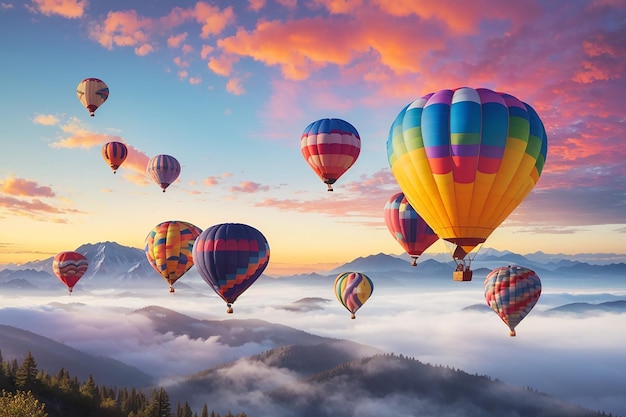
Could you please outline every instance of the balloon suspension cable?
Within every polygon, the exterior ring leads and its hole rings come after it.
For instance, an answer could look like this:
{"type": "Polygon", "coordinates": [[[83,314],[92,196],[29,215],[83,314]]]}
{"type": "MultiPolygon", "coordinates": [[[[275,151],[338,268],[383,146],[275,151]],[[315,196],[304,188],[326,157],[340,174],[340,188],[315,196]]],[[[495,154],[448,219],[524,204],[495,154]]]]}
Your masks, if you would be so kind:
{"type": "Polygon", "coordinates": [[[354,313],[351,314],[351,319],[356,319],[356,317],[354,313]]]}
{"type": "Polygon", "coordinates": [[[327,184],[327,188],[328,187],[327,191],[331,192],[334,191],[331,184],[327,184]]]}

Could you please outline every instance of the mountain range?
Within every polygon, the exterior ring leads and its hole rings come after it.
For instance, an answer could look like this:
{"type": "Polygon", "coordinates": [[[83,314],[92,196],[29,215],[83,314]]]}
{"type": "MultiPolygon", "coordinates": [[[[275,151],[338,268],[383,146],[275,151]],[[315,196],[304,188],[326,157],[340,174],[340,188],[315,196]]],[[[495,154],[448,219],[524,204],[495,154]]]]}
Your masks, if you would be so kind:
{"type": "MultiPolygon", "coordinates": [[[[525,255],[491,249],[485,249],[478,253],[472,263],[475,277],[485,277],[493,268],[514,264],[531,268],[542,278],[594,278],[594,277],[623,279],[626,275],[626,262],[609,262],[623,259],[625,255],[605,254],[594,255],[580,254],[581,259],[589,259],[588,263],[579,261],[571,255],[548,255],[541,252],[525,255]]],[[[83,244],[75,250],[85,256],[89,263],[89,268],[76,288],[97,288],[150,286],[155,288],[165,283],[148,263],[143,250],[121,245],[115,242],[101,242],[93,244],[83,244]]],[[[409,257],[404,255],[390,255],[381,253],[355,259],[332,270],[306,274],[279,276],[263,276],[269,278],[291,279],[294,283],[301,279],[307,282],[319,281],[325,283],[340,272],[355,271],[379,276],[388,280],[414,278],[430,279],[451,278],[455,265],[448,254],[422,255],[416,267],[411,267],[409,257]]],[[[52,257],[17,265],[11,264],[0,270],[0,282],[5,290],[45,290],[58,289],[60,284],[56,279],[52,271],[52,257]]],[[[202,282],[193,266],[182,279],[176,283],[177,288],[187,282],[202,282]]]]}

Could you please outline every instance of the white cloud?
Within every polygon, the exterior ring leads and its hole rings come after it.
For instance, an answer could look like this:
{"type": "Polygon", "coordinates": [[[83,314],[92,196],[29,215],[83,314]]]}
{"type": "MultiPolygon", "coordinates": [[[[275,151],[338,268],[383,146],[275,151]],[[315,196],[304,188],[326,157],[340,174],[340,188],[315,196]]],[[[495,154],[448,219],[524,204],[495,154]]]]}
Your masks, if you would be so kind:
{"type": "MultiPolygon", "coordinates": [[[[147,305],[158,305],[198,319],[259,319],[288,326],[322,336],[346,339],[415,358],[426,363],[447,365],[473,373],[488,375],[518,386],[526,386],[590,408],[625,414],[626,399],[626,358],[623,354],[626,337],[623,327],[624,315],[607,313],[585,318],[542,314],[550,308],[575,301],[597,302],[615,299],[615,295],[626,297],[626,291],[616,289],[613,295],[583,288],[567,292],[544,285],[544,293],[536,307],[517,328],[518,337],[509,337],[507,327],[494,313],[462,310],[467,306],[484,303],[481,282],[463,283],[442,283],[439,289],[416,282],[413,287],[396,288],[379,282],[373,295],[358,312],[356,320],[351,320],[347,311],[336,301],[332,289],[324,286],[309,287],[259,281],[236,301],[233,315],[226,314],[224,302],[198,283],[190,280],[186,283],[194,288],[181,288],[173,295],[163,292],[145,294],[146,298],[116,296],[112,293],[88,295],[33,298],[0,296],[0,323],[19,327],[54,339],[91,354],[109,356],[167,380],[232,361],[239,357],[259,353],[273,347],[268,344],[251,343],[236,347],[224,346],[216,338],[196,339],[171,333],[161,334],[153,329],[149,320],[143,316],[127,313],[147,305]],[[332,300],[328,303],[320,303],[321,309],[306,312],[286,311],[283,307],[304,297],[316,297],[332,300]]],[[[228,371],[288,381],[292,377],[287,373],[270,369],[246,371],[247,361],[228,371]]],[[[255,386],[260,392],[263,385],[260,379],[255,386]]]]}

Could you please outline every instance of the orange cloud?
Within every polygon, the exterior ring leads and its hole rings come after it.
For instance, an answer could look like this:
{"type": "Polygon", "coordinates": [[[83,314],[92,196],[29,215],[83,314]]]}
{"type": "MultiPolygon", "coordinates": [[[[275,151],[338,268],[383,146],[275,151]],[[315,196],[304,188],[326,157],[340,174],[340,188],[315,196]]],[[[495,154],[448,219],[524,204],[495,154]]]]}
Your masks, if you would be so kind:
{"type": "Polygon", "coordinates": [[[74,118],[60,128],[64,133],[69,134],[69,136],[51,144],[50,146],[56,148],[83,148],[88,149],[95,146],[100,146],[110,141],[117,141],[124,142],[124,140],[118,136],[96,133],[90,131],[84,128],[77,118],[74,118]]]}
{"type": "Polygon", "coordinates": [[[115,46],[136,46],[140,49],[147,49],[145,46],[149,40],[148,33],[154,29],[155,22],[152,19],[139,16],[135,10],[119,11],[109,12],[104,22],[93,27],[90,32],[90,37],[95,40],[107,49],[111,49],[115,46]]]}
{"type": "Polygon", "coordinates": [[[198,23],[202,24],[201,33],[201,37],[205,39],[212,35],[218,35],[230,24],[234,22],[235,18],[235,14],[233,8],[229,6],[222,10],[215,6],[202,2],[197,2],[195,9],[195,17],[198,23]]]}
{"type": "Polygon", "coordinates": [[[438,33],[442,30],[430,24],[416,25],[415,19],[399,18],[389,18],[370,8],[349,17],[335,16],[328,18],[318,17],[287,21],[260,21],[254,30],[239,29],[235,35],[216,41],[224,54],[248,57],[271,66],[279,66],[285,78],[295,80],[305,80],[313,73],[331,64],[344,68],[362,61],[369,63],[365,68],[381,64],[396,73],[415,73],[421,71],[423,57],[446,48],[445,39],[438,33]]]}
{"type": "Polygon", "coordinates": [[[190,77],[189,79],[189,83],[192,85],[197,85],[202,83],[202,78],[200,77],[190,77]]]}
{"type": "Polygon", "coordinates": [[[78,18],[82,17],[87,6],[87,0],[33,0],[36,10],[41,13],[48,16],[57,15],[67,18],[78,18]]]}
{"type": "Polygon", "coordinates": [[[47,115],[39,114],[33,118],[33,123],[41,125],[55,125],[59,123],[59,119],[55,116],[51,115],[47,115]]]}
{"type": "Polygon", "coordinates": [[[55,194],[50,187],[38,185],[35,181],[21,178],[9,177],[0,183],[0,192],[8,195],[21,196],[27,196],[54,197],[55,194]]]}

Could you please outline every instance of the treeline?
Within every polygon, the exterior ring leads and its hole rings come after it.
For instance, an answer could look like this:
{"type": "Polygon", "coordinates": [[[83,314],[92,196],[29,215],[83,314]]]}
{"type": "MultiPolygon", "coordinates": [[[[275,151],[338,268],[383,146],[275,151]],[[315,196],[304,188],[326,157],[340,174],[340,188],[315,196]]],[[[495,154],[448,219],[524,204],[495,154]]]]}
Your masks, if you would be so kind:
{"type": "MultiPolygon", "coordinates": [[[[38,370],[35,358],[29,351],[21,363],[16,360],[4,361],[0,351],[0,417],[221,417],[214,411],[210,411],[206,403],[202,406],[201,410],[193,410],[188,403],[172,405],[165,389],[161,387],[151,389],[146,392],[133,388],[112,388],[98,385],[91,375],[82,383],[62,368],[54,375],[38,370]]],[[[223,417],[248,417],[245,413],[234,415],[229,411],[223,417]]]]}

